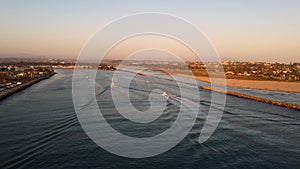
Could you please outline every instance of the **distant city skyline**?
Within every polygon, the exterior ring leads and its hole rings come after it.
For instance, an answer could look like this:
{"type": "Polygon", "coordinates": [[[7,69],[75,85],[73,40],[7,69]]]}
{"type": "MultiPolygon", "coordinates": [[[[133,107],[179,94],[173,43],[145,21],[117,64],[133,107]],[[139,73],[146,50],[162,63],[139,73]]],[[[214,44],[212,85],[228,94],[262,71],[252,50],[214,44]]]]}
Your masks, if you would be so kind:
{"type": "MultiPolygon", "coordinates": [[[[50,1],[27,0],[29,1],[13,0],[2,0],[0,7],[1,14],[0,19],[1,28],[0,33],[0,57],[25,57],[40,56],[75,59],[87,40],[100,28],[111,21],[118,18],[135,13],[146,12],[158,12],[167,13],[181,17],[187,20],[199,28],[211,41],[222,59],[227,60],[243,61],[292,62],[300,62],[300,10],[300,1],[295,0],[279,1],[266,0],[262,1],[256,0],[252,1],[240,0],[216,1],[196,1],[172,0],[160,1],[156,0],[152,1],[145,1],[129,0],[125,2],[120,0],[104,1],[86,1],[72,0],[60,1],[54,0],[50,1]]],[[[113,53],[111,58],[118,59],[117,53],[113,53]]],[[[126,52],[119,52],[118,55],[126,55],[126,52]]],[[[139,45],[137,40],[132,46],[139,45]]]]}

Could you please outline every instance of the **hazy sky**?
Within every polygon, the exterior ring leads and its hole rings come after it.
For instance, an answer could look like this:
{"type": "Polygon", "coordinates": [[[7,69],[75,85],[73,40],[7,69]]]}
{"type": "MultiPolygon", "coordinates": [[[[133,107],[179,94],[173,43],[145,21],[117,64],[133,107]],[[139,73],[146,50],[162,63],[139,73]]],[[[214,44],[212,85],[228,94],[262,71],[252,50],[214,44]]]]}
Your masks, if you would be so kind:
{"type": "Polygon", "coordinates": [[[129,14],[141,12],[161,12],[176,15],[186,19],[195,25],[207,35],[214,45],[222,58],[228,58],[237,60],[276,61],[293,61],[300,62],[300,0],[217,0],[219,1],[207,0],[203,1],[197,0],[109,0],[102,1],[82,0],[0,0],[0,56],[33,55],[52,56],[74,58],[78,56],[80,50],[91,35],[97,30],[112,20],[129,14]]]}

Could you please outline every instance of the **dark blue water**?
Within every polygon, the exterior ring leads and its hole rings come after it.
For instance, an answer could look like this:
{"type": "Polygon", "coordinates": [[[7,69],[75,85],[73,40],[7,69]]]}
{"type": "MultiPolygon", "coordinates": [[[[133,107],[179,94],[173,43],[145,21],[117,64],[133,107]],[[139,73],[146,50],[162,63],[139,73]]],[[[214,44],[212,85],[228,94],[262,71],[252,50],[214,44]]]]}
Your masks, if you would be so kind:
{"type": "MultiPolygon", "coordinates": [[[[142,159],[132,159],[118,156],[110,153],[97,146],[85,133],[79,123],[72,103],[72,71],[57,70],[58,74],[6,99],[0,103],[0,168],[300,168],[300,112],[290,109],[229,96],[226,101],[226,107],[221,122],[214,134],[203,145],[197,142],[204,121],[200,117],[196,122],[193,128],[185,138],[174,148],[158,156],[142,159]]],[[[97,90],[99,94],[97,98],[99,106],[104,113],[106,120],[117,130],[125,134],[136,137],[147,137],[155,135],[167,129],[176,118],[178,111],[175,106],[169,105],[160,118],[149,125],[143,124],[136,124],[120,117],[112,105],[108,91],[101,93],[110,83],[111,71],[101,72],[101,77],[97,82],[97,90]]],[[[149,106],[146,95],[148,90],[159,87],[163,89],[167,89],[175,94],[178,87],[173,81],[151,79],[152,84],[146,83],[140,84],[150,77],[144,76],[137,76],[132,84],[130,97],[133,104],[138,110],[145,110],[149,106]]],[[[201,98],[201,107],[204,112],[209,109],[210,101],[210,92],[200,90],[201,98]]]]}

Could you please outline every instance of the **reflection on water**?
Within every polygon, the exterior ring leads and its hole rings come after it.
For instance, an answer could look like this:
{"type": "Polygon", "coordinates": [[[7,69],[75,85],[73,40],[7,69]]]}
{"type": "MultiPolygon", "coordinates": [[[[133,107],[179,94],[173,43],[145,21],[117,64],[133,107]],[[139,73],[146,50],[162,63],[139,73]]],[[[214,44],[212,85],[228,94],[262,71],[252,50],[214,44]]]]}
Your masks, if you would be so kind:
{"type": "MultiPolygon", "coordinates": [[[[58,74],[47,80],[41,82],[5,100],[0,103],[0,162],[0,168],[126,168],[242,168],[298,168],[300,164],[300,115],[298,111],[249,100],[228,96],[226,106],[221,123],[211,138],[203,144],[197,144],[200,131],[204,122],[204,117],[209,108],[210,102],[210,92],[200,89],[201,101],[201,112],[193,128],[181,143],[166,153],[154,157],[143,159],[132,159],[120,157],[107,152],[91,141],[81,128],[73,108],[71,86],[72,71],[66,70],[58,70],[58,74]]],[[[160,117],[149,124],[135,123],[126,119],[119,114],[112,104],[111,94],[107,86],[110,86],[112,73],[108,71],[100,71],[98,77],[96,88],[98,104],[107,120],[113,128],[125,134],[136,137],[149,137],[165,131],[174,121],[178,114],[178,107],[168,103],[166,108],[160,117]]],[[[156,77],[137,75],[130,87],[130,98],[133,105],[139,110],[146,110],[149,105],[148,97],[149,91],[158,88],[180,97],[176,82],[170,78],[164,77],[160,79],[156,77]]],[[[299,94],[237,89],[232,89],[260,96],[276,98],[281,101],[296,102],[299,98],[299,94]]],[[[160,76],[156,71],[155,75],[160,76]]],[[[194,98],[186,98],[192,100],[194,98]]]]}

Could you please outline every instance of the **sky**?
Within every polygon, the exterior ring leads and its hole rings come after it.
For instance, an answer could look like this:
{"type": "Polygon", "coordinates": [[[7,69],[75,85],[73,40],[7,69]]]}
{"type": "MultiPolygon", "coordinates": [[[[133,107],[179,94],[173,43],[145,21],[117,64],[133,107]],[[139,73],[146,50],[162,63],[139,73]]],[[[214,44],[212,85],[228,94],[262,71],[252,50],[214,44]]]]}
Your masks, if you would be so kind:
{"type": "Polygon", "coordinates": [[[25,0],[0,0],[0,56],[4,57],[17,56],[45,56],[65,58],[76,58],[86,42],[96,31],[111,21],[124,16],[136,13],[145,12],[160,12],[175,15],[185,19],[194,25],[205,34],[214,46],[222,59],[239,61],[300,62],[300,0],[207,0],[203,1],[199,0],[84,0],[25,0]]]}

